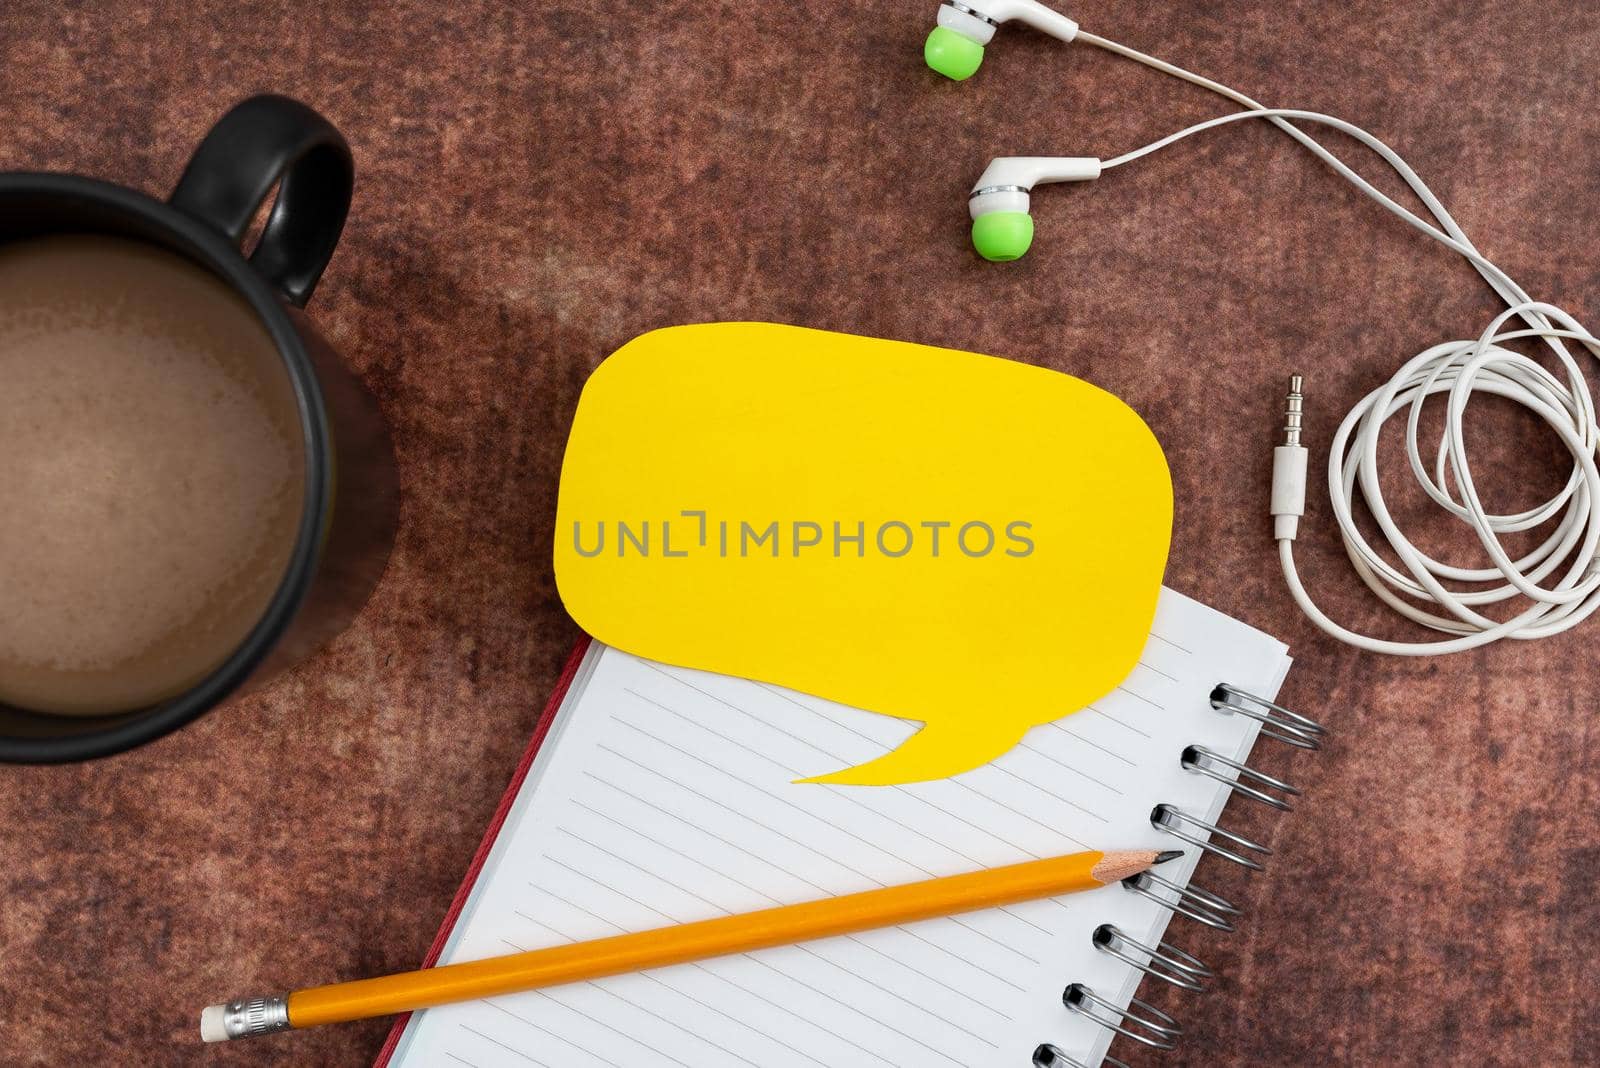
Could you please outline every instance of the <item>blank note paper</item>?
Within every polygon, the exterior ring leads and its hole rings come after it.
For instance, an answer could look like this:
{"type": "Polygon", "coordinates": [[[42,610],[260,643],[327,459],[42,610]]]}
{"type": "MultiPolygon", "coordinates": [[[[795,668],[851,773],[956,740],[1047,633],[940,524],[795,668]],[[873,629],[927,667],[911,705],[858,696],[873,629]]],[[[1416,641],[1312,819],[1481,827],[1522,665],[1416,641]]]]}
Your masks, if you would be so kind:
{"type": "MultiPolygon", "coordinates": [[[[1254,720],[1213,710],[1208,695],[1223,680],[1270,699],[1289,666],[1284,647],[1271,638],[1171,591],[1163,591],[1152,636],[1135,671],[1118,690],[1089,708],[1036,729],[999,761],[950,780],[896,787],[797,785],[792,780],[871,759],[901,741],[915,726],[758,683],[650,663],[595,643],[586,656],[444,949],[444,964],[606,936],[1089,849],[1171,848],[1173,839],[1150,824],[1151,810],[1163,801],[1214,822],[1229,791],[1179,763],[1191,743],[1243,761],[1257,733],[1254,720]]],[[[1140,973],[1094,947],[1090,935],[1105,922],[1154,945],[1169,918],[1166,910],[1118,885],[1084,894],[416,1013],[404,1032],[391,1065],[541,1068],[857,1068],[1028,1068],[1038,1044],[1049,1041],[1086,1063],[1098,1065],[1108,1043],[1105,1030],[1064,1008],[1062,990],[1075,981],[1120,1004],[1133,994],[1140,973]]],[[[1198,857],[1193,849],[1161,874],[1185,883],[1198,857]]]]}

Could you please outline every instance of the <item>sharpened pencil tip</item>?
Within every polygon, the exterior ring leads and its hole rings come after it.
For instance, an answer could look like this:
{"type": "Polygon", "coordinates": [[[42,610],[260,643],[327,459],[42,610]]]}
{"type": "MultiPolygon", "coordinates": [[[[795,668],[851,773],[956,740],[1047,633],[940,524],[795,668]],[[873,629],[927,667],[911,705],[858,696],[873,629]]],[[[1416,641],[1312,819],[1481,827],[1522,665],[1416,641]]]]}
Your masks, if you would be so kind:
{"type": "Polygon", "coordinates": [[[1184,855],[1182,850],[1168,850],[1157,853],[1154,864],[1163,864],[1180,858],[1184,855]]]}

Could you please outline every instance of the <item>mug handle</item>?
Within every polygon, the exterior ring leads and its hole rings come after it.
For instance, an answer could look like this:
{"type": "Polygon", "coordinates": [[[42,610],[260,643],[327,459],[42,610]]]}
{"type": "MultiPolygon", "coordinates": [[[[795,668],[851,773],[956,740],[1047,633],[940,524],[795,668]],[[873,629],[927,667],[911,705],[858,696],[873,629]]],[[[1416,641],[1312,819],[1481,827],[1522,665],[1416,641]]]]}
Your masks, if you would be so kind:
{"type": "Polygon", "coordinates": [[[295,306],[304,307],[333,253],[348,213],[353,189],[353,162],[347,142],[331,123],[308,106],[286,97],[268,94],[245,99],[223,116],[200,142],[169,200],[170,205],[222,232],[237,246],[275,182],[279,184],[277,197],[250,261],[295,306]]]}

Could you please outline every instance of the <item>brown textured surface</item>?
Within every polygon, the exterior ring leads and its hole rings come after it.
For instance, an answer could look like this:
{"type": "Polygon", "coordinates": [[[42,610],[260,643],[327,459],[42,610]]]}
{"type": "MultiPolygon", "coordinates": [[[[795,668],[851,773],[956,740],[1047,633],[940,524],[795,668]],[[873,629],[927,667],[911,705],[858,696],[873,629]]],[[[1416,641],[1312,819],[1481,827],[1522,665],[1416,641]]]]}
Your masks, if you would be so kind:
{"type": "MultiPolygon", "coordinates": [[[[1238,935],[1173,931],[1222,974],[1206,997],[1159,995],[1189,1026],[1183,1049],[1159,1064],[1593,1064],[1598,898],[1595,629],[1441,661],[1378,660],[1321,640],[1290,606],[1269,554],[1262,502],[1284,373],[1308,373],[1317,466],[1335,418],[1409,355],[1438,340],[1476,333],[1495,305],[1466,267],[1376,212],[1273,131],[1241,127],[1088,186],[1040,195],[1038,249],[1010,269],[979,264],[966,246],[963,193],[991,153],[1115,153],[1221,108],[1202,94],[1092,51],[1009,30],[977,79],[958,88],[926,72],[918,55],[934,3],[728,3],[717,0],[358,4],[167,0],[143,5],[11,0],[0,11],[0,168],[83,170],[164,195],[209,122],[241,95],[270,88],[306,98],[345,130],[358,153],[358,197],[344,243],[314,302],[314,314],[381,397],[394,423],[406,493],[399,546],[384,584],[360,622],[322,655],[256,695],[136,754],[84,767],[0,770],[0,1059],[9,1065],[362,1064],[379,1045],[382,1023],[331,1029],[252,1047],[199,1050],[193,1013],[216,996],[405,968],[420,959],[575,633],[559,607],[546,558],[563,430],[584,376],[609,350],[650,327],[750,317],[989,351],[1082,374],[1118,392],[1145,414],[1170,452],[1179,500],[1169,584],[1284,637],[1299,656],[1285,699],[1320,712],[1338,733],[1318,758],[1265,750],[1262,763],[1309,788],[1293,817],[1234,813],[1280,851],[1264,877],[1242,878],[1210,862],[1203,879],[1248,908],[1238,935]]],[[[1533,293],[1583,312],[1600,282],[1589,233],[1598,196],[1600,13],[1592,4],[1084,0],[1073,13],[1092,30],[1168,55],[1268,99],[1345,114],[1402,147],[1473,236],[1533,293]]],[[[1303,560],[1341,618],[1371,624],[1380,615],[1355,597],[1318,500],[1303,560]]]]}

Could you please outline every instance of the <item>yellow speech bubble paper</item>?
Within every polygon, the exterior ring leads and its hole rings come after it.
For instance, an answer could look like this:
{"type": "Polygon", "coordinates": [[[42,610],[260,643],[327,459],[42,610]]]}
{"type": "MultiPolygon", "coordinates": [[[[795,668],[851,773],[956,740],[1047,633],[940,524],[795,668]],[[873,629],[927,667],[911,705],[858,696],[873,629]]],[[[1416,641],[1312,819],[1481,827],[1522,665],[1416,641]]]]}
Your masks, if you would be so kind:
{"type": "Polygon", "coordinates": [[[1168,551],[1172,514],[1171,480],[1160,445],[1138,415],[1110,393],[1061,373],[966,352],[770,324],[730,323],[666,328],[634,339],[599,365],[581,394],[561,474],[554,562],[560,596],[576,622],[601,641],[651,660],[760,680],[924,725],[895,751],[846,771],[819,767],[814,782],[884,785],[949,777],[982,765],[1011,749],[1031,727],[1076,711],[1114,689],[1132,670],[1148,637],[1168,551]]]}

